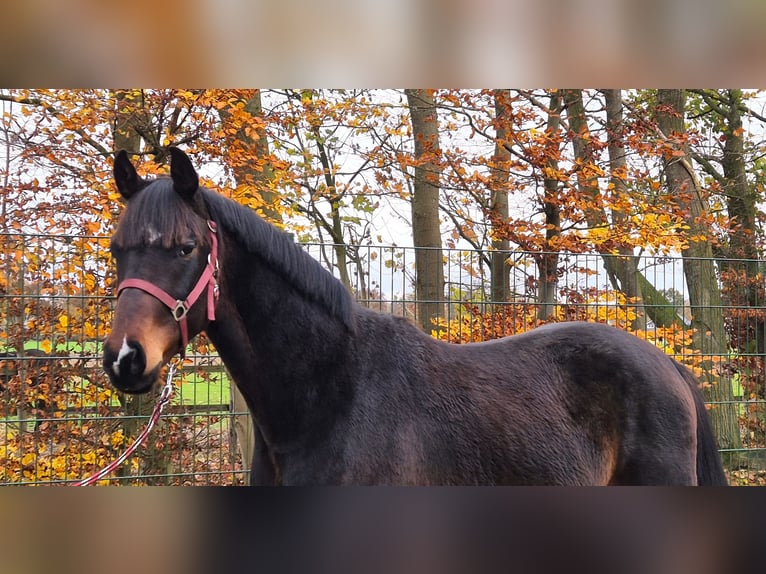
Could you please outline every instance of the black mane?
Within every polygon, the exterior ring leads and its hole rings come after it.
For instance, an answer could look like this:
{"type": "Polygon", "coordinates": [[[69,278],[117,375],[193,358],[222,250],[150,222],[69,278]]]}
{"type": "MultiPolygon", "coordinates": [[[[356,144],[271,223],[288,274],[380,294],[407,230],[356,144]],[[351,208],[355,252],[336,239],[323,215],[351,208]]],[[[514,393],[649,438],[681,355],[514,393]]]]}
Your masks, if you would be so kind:
{"type": "Polygon", "coordinates": [[[146,247],[152,245],[168,249],[194,239],[200,244],[207,244],[207,228],[204,221],[199,217],[173,189],[172,179],[165,177],[144,181],[144,188],[130,199],[129,208],[124,210],[112,239],[113,248],[128,249],[146,247]]]}
{"type": "Polygon", "coordinates": [[[353,315],[354,301],[345,286],[291,239],[289,235],[268,223],[251,210],[213,191],[200,187],[211,218],[219,225],[235,236],[247,251],[258,255],[275,271],[300,291],[303,295],[325,307],[331,314],[337,317],[351,330],[353,329],[353,315]]]}

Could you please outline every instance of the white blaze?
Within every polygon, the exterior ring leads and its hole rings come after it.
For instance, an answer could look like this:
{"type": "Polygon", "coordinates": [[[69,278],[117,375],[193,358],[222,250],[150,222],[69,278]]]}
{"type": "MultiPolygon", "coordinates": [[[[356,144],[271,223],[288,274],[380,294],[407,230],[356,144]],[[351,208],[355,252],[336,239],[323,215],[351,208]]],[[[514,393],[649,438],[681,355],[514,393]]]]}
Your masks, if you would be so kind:
{"type": "Polygon", "coordinates": [[[152,227],[150,225],[147,230],[148,240],[150,245],[155,245],[159,244],[162,237],[162,234],[152,227]]]}
{"type": "Polygon", "coordinates": [[[119,351],[116,359],[112,365],[112,369],[115,375],[119,376],[119,364],[124,357],[134,352],[134,351],[127,343],[127,338],[125,335],[123,339],[122,345],[119,351]]]}

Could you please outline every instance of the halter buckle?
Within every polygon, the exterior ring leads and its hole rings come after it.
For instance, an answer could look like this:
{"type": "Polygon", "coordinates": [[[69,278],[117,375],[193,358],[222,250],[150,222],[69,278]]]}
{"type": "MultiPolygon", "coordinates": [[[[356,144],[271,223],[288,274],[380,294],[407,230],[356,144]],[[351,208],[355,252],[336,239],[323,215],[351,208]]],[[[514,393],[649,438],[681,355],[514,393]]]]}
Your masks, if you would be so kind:
{"type": "Polygon", "coordinates": [[[178,322],[185,318],[189,310],[184,301],[178,300],[177,299],[175,307],[172,308],[171,311],[173,318],[178,322]]]}

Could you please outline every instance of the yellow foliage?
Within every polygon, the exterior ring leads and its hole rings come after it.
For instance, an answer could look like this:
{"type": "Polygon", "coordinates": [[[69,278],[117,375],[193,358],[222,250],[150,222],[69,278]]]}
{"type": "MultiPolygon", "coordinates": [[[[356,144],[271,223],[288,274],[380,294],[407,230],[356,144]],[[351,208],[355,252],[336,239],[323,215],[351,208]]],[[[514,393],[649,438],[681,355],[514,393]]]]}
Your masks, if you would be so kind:
{"type": "Polygon", "coordinates": [[[595,245],[600,245],[607,241],[611,240],[613,237],[613,232],[610,228],[605,226],[606,227],[599,227],[593,228],[588,230],[587,235],[588,240],[595,245]]]}
{"type": "Polygon", "coordinates": [[[702,369],[703,357],[694,347],[693,339],[694,331],[681,326],[661,327],[648,331],[634,330],[632,326],[637,316],[636,309],[621,292],[609,290],[587,297],[575,304],[562,303],[557,306],[550,320],[542,321],[537,318],[537,306],[533,304],[506,304],[501,312],[482,312],[477,305],[465,304],[458,316],[448,321],[443,319],[437,320],[431,334],[438,339],[456,343],[481,342],[528,331],[546,322],[561,322],[574,320],[605,323],[629,332],[648,341],[691,369],[698,378],[705,374],[702,369]]]}
{"type": "Polygon", "coordinates": [[[126,444],[127,440],[122,430],[123,429],[119,429],[111,434],[110,441],[112,448],[116,449],[126,444]]]}
{"type": "Polygon", "coordinates": [[[95,465],[96,463],[96,453],[92,451],[85,452],[79,453],[79,459],[82,463],[86,464],[95,465]]]}

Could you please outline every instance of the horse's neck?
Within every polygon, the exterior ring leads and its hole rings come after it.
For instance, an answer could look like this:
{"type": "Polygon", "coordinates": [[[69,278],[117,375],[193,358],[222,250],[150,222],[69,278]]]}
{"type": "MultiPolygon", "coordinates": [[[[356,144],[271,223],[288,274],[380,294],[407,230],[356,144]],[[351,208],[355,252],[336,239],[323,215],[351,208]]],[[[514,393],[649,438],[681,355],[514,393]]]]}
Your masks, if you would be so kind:
{"type": "Polygon", "coordinates": [[[346,354],[349,348],[349,333],[341,320],[330,316],[320,307],[308,301],[276,273],[266,267],[259,258],[239,254],[236,265],[230,265],[222,283],[222,299],[216,322],[208,328],[208,333],[251,408],[268,440],[277,445],[294,446],[306,436],[314,436],[322,430],[321,426],[332,425],[334,413],[341,413],[349,395],[346,354]],[[232,268],[246,271],[232,274],[232,268]]]}

